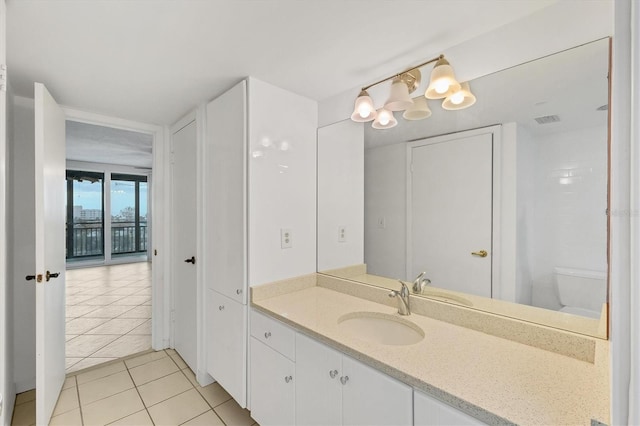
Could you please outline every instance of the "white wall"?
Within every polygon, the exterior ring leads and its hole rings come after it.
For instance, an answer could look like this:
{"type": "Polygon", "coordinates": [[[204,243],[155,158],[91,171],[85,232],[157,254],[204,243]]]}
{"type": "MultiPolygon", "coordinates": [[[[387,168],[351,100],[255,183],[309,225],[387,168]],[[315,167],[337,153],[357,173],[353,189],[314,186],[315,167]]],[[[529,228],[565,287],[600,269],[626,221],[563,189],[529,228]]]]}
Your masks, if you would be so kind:
{"type": "Polygon", "coordinates": [[[406,144],[403,143],[365,150],[365,205],[364,226],[365,230],[364,241],[364,256],[368,274],[409,279],[406,275],[406,188],[407,181],[406,150],[406,144]]]}
{"type": "Polygon", "coordinates": [[[517,126],[517,135],[516,170],[517,170],[516,195],[515,235],[516,241],[515,272],[516,279],[515,294],[515,302],[532,305],[532,283],[533,253],[532,244],[538,231],[533,223],[536,200],[533,195],[534,187],[533,174],[537,167],[532,160],[534,156],[535,142],[527,131],[522,126],[517,126]]]}
{"type": "Polygon", "coordinates": [[[248,81],[249,105],[249,131],[248,135],[249,161],[249,284],[254,286],[290,277],[316,272],[316,154],[317,106],[316,102],[250,77],[248,81]],[[292,234],[292,248],[281,248],[281,229],[289,229],[292,234]]]}
{"type": "Polygon", "coordinates": [[[8,284],[13,290],[13,350],[14,362],[13,379],[18,393],[35,388],[35,364],[36,360],[35,341],[35,283],[25,281],[25,276],[35,273],[34,253],[35,249],[35,232],[33,226],[35,222],[33,189],[35,184],[34,157],[34,105],[32,99],[15,97],[12,107],[13,117],[13,133],[8,142],[10,146],[9,171],[8,228],[8,284]]]}
{"type": "Polygon", "coordinates": [[[533,305],[556,310],[561,306],[557,297],[553,268],[557,266],[592,270],[607,271],[607,167],[607,127],[593,127],[580,130],[535,137],[533,164],[534,209],[533,226],[535,232],[530,246],[532,253],[533,305]]]}
{"type": "Polygon", "coordinates": [[[350,120],[344,121],[318,129],[317,153],[318,221],[317,228],[318,250],[317,270],[320,271],[364,263],[364,128],[362,123],[356,123],[350,120]],[[339,228],[345,230],[345,238],[339,239],[339,228]]]}
{"type": "MultiPolygon", "coordinates": [[[[480,36],[441,51],[434,52],[430,55],[415,58],[416,63],[444,53],[455,69],[459,81],[467,81],[513,66],[591,41],[609,36],[613,33],[613,0],[563,0],[514,22],[508,24],[480,36]],[[562,29],[550,32],[550,28],[562,29]]],[[[360,90],[360,86],[325,100],[319,103],[319,125],[324,126],[348,118],[353,110],[353,103],[360,90]]],[[[377,106],[381,106],[386,99],[384,95],[375,96],[372,89],[371,93],[377,106]]],[[[430,68],[425,67],[422,78],[427,79],[430,68]]],[[[370,84],[372,81],[363,81],[362,85],[370,84]]]]}

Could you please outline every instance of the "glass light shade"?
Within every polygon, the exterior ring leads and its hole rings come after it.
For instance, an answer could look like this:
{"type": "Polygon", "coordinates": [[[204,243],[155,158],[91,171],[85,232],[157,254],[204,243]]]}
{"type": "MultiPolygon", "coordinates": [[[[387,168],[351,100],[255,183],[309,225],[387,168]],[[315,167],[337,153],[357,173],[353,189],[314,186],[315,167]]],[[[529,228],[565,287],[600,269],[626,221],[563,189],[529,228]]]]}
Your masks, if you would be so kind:
{"type": "Polygon", "coordinates": [[[448,96],[442,103],[442,107],[447,110],[458,110],[466,108],[472,106],[476,101],[476,97],[471,93],[469,83],[464,81],[461,85],[461,89],[457,91],[448,96]]]}
{"type": "Polygon", "coordinates": [[[425,97],[429,99],[441,99],[446,97],[452,93],[456,92],[460,89],[460,85],[455,78],[453,69],[444,58],[437,61],[431,73],[430,82],[428,87],[425,93],[425,97]]]}
{"type": "Polygon", "coordinates": [[[351,119],[356,122],[366,122],[371,121],[375,119],[377,114],[371,98],[367,92],[363,90],[360,93],[355,102],[354,110],[351,116],[351,119]]]}
{"type": "Polygon", "coordinates": [[[411,106],[413,102],[409,94],[409,90],[407,84],[398,77],[394,78],[391,86],[390,95],[383,108],[389,111],[400,111],[405,110],[411,106]]]}
{"type": "Polygon", "coordinates": [[[378,111],[376,118],[371,126],[376,129],[386,129],[394,127],[397,125],[397,121],[394,116],[392,112],[383,108],[378,111]]]}
{"type": "Polygon", "coordinates": [[[427,100],[424,96],[420,96],[413,99],[413,105],[409,108],[403,113],[403,117],[407,120],[418,120],[425,119],[431,116],[432,113],[428,105],[427,100]]]}

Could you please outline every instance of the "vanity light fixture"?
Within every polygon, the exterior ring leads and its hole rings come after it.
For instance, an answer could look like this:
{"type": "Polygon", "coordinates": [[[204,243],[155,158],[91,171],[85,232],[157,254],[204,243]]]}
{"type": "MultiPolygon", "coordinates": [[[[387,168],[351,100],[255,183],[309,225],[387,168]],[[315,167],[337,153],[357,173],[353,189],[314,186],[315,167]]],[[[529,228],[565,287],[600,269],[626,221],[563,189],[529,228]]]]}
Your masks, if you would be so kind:
{"type": "Polygon", "coordinates": [[[457,110],[469,107],[475,103],[476,99],[470,90],[468,82],[460,84],[455,78],[453,69],[445,57],[441,55],[404,71],[371,84],[362,88],[356,100],[351,119],[356,122],[366,122],[373,121],[372,127],[378,129],[388,129],[397,125],[397,121],[393,115],[393,111],[404,111],[403,117],[408,120],[422,120],[432,115],[426,99],[444,99],[442,106],[448,110],[457,110]],[[372,98],[367,91],[370,88],[392,79],[391,89],[389,97],[381,109],[376,112],[372,98]],[[421,80],[420,68],[434,62],[435,64],[430,76],[430,82],[424,95],[412,99],[410,95],[419,87],[421,80]]]}

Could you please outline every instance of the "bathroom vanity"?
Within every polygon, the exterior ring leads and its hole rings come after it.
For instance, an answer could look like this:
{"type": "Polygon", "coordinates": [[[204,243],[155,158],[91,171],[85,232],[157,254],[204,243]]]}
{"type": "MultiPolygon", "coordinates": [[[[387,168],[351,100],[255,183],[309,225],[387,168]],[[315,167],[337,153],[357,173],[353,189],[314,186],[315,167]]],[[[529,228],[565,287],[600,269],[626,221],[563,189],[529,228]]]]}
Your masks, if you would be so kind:
{"type": "Polygon", "coordinates": [[[396,301],[382,288],[322,274],[313,274],[253,288],[250,322],[250,401],[252,416],[261,424],[386,424],[390,425],[495,424],[590,424],[592,420],[609,423],[608,341],[481,312],[459,305],[410,296],[412,315],[398,316],[396,301]],[[457,325],[462,317],[471,321],[474,329],[457,325]]]}

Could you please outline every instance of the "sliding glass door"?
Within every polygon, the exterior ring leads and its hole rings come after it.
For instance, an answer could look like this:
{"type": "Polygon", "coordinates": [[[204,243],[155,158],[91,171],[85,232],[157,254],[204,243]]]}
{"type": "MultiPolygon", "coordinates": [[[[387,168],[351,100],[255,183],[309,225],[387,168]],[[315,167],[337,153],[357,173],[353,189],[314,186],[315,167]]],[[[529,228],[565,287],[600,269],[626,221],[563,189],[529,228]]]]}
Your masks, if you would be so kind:
{"type": "Polygon", "coordinates": [[[66,209],[67,213],[66,228],[66,260],[104,259],[104,199],[103,195],[104,183],[104,174],[100,173],[68,170],[66,179],[67,189],[66,209]]]}
{"type": "Polygon", "coordinates": [[[116,173],[68,170],[67,175],[67,186],[66,257],[67,261],[103,261],[109,264],[113,258],[127,256],[139,256],[147,254],[149,232],[147,227],[148,207],[148,176],[116,173]]]}
{"type": "Polygon", "coordinates": [[[148,190],[147,177],[143,176],[119,174],[111,174],[111,256],[129,255],[147,252],[147,210],[148,190]]]}

